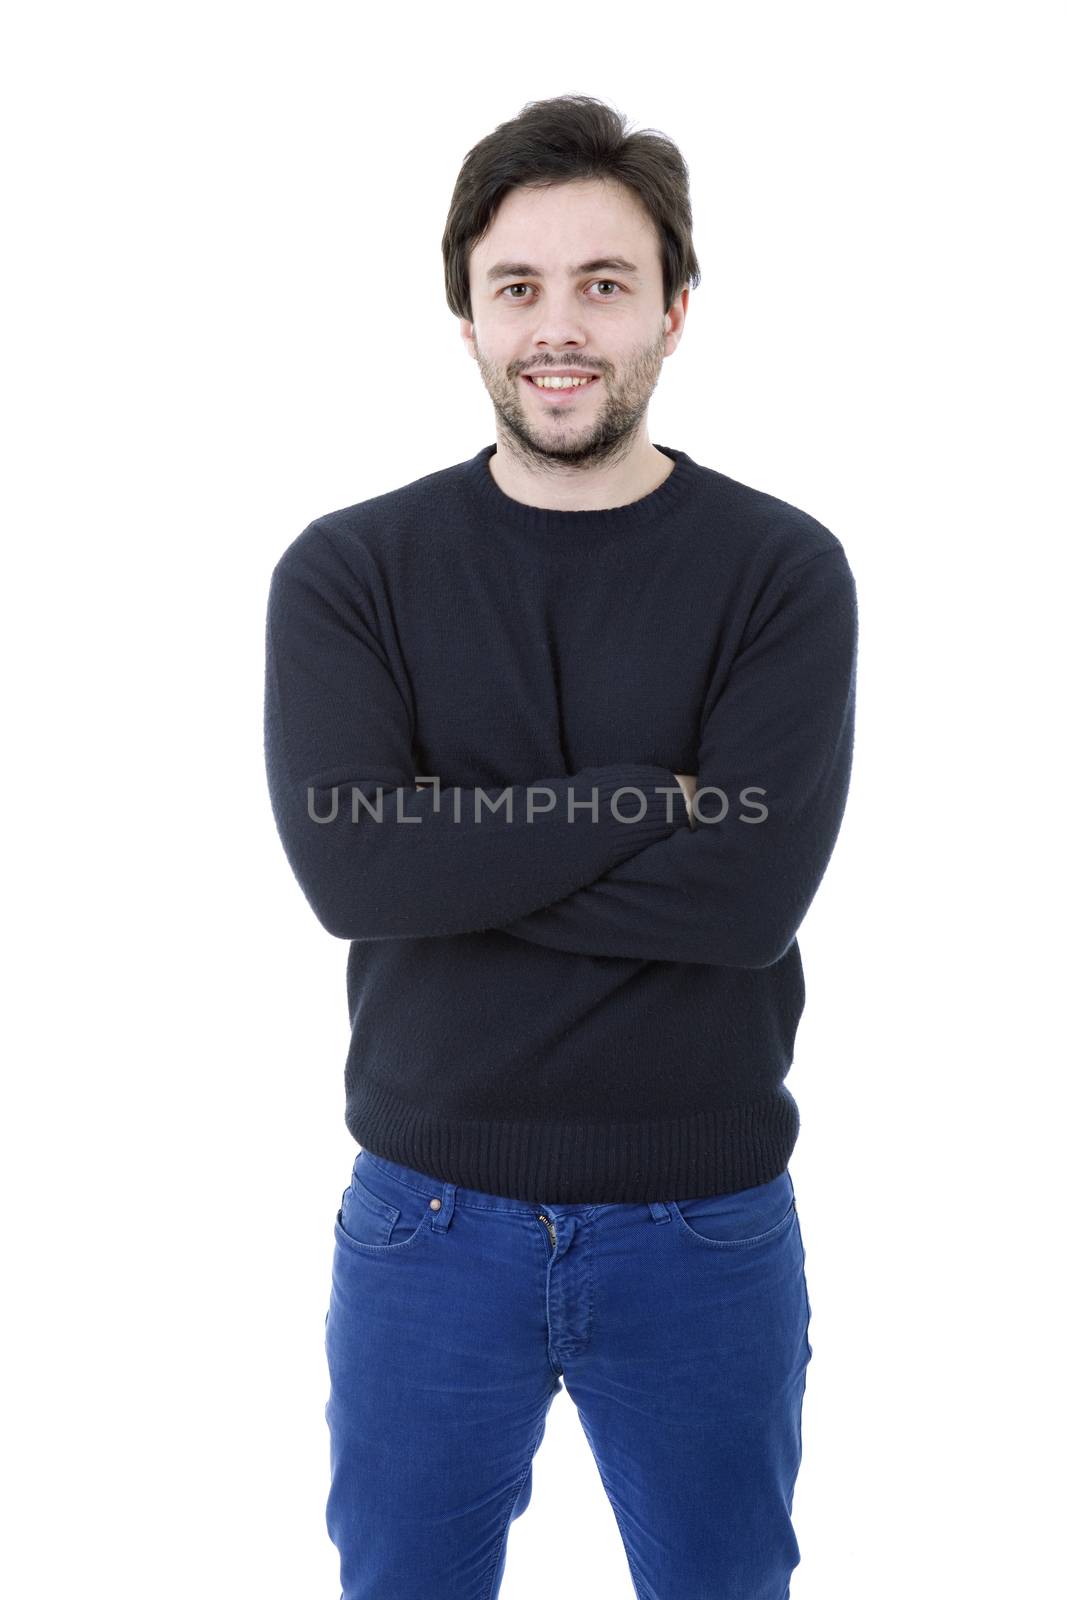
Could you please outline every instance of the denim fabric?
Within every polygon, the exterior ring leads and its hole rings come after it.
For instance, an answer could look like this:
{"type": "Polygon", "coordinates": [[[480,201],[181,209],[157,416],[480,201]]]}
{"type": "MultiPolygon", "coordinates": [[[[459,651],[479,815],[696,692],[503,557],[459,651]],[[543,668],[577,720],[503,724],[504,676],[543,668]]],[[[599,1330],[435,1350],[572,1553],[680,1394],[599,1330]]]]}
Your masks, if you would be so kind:
{"type": "Polygon", "coordinates": [[[360,1149],[335,1220],[332,1280],[325,1334],[331,1479],[325,1521],[340,1558],[341,1600],[497,1600],[510,1525],[531,1503],[532,1467],[552,1401],[564,1385],[576,1407],[617,1522],[638,1600],[785,1600],[800,1555],[790,1516],[801,1455],[801,1413],[811,1349],[804,1251],[790,1173],[730,1195],[635,1204],[539,1205],[451,1185],[360,1149]]]}

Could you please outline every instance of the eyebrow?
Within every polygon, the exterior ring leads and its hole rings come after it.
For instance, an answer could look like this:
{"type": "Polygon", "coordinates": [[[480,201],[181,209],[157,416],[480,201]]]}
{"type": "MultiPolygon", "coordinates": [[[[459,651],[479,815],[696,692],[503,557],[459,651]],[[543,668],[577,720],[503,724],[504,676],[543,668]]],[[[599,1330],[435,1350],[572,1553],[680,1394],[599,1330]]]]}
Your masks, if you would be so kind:
{"type": "MultiPolygon", "coordinates": [[[[638,273],[637,265],[619,256],[597,258],[571,268],[572,276],[580,276],[593,271],[609,270],[636,277],[638,273]]],[[[543,270],[528,263],[520,262],[501,262],[488,269],[487,280],[492,281],[506,277],[529,277],[538,278],[543,276],[543,270]]]]}

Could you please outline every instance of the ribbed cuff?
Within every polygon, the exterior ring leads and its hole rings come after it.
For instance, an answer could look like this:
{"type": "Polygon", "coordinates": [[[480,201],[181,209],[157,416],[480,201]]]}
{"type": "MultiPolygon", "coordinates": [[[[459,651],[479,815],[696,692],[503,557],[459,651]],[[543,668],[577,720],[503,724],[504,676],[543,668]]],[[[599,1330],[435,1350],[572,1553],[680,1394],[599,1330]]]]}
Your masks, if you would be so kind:
{"type": "Polygon", "coordinates": [[[684,790],[671,770],[650,764],[621,763],[614,766],[595,769],[598,800],[598,826],[612,829],[620,860],[655,841],[667,837],[679,826],[689,828],[689,823],[684,790]]]}

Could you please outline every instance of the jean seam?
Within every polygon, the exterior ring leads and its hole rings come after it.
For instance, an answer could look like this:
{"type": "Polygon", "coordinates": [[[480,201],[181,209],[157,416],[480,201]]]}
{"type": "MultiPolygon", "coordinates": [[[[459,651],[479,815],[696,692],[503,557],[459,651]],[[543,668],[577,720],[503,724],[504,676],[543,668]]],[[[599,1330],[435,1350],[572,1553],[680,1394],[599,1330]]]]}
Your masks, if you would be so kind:
{"type": "Polygon", "coordinates": [[[639,1581],[632,1554],[625,1533],[618,1506],[602,1478],[602,1484],[615,1518],[637,1600],[656,1600],[651,1592],[645,1589],[643,1582],[639,1581]]]}
{"type": "Polygon", "coordinates": [[[501,1560],[511,1520],[512,1513],[532,1470],[533,1459],[532,1456],[517,1486],[506,1515],[497,1544],[494,1562],[489,1574],[488,1581],[482,1595],[482,1600],[488,1600],[499,1572],[501,1560]]]}
{"type": "Polygon", "coordinates": [[[655,1600],[655,1596],[647,1590],[639,1579],[635,1566],[634,1557],[629,1545],[619,1508],[608,1486],[599,1456],[584,1419],[579,1410],[579,1419],[597,1467],[603,1489],[611,1507],[615,1519],[634,1590],[638,1600],[655,1600]]]}
{"type": "Polygon", "coordinates": [[[501,1561],[514,1509],[531,1473],[536,1453],[543,1439],[547,1423],[547,1410],[553,1400],[557,1385],[553,1384],[549,1389],[545,1404],[545,1410],[534,1433],[525,1470],[517,1484],[503,1523],[496,1550],[495,1559],[489,1574],[487,1585],[482,1594],[482,1600],[488,1600],[500,1570],[501,1561]]]}

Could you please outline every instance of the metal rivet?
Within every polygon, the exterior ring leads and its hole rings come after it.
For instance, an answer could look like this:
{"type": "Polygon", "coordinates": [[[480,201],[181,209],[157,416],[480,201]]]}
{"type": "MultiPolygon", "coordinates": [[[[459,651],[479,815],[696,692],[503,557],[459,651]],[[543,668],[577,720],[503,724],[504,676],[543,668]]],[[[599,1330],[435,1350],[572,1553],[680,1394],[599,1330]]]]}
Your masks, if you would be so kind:
{"type": "Polygon", "coordinates": [[[435,1198],[430,1201],[430,1208],[436,1211],[441,1208],[442,1202],[439,1198],[435,1198]]]}

